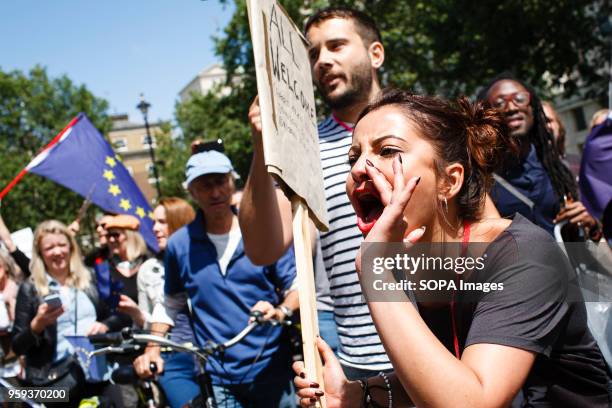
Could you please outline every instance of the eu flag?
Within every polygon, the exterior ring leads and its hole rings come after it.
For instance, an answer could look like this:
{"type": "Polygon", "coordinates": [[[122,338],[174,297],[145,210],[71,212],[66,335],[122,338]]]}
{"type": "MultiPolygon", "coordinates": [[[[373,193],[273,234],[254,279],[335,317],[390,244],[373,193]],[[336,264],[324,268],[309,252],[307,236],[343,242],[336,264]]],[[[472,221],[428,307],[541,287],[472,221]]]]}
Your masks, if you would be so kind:
{"type": "Polygon", "coordinates": [[[140,230],[148,246],[157,252],[158,248],[153,231],[153,215],[149,204],[131,176],[102,135],[93,125],[84,113],[80,113],[24,170],[52,180],[81,195],[106,211],[134,215],[140,220],[140,230]]]}

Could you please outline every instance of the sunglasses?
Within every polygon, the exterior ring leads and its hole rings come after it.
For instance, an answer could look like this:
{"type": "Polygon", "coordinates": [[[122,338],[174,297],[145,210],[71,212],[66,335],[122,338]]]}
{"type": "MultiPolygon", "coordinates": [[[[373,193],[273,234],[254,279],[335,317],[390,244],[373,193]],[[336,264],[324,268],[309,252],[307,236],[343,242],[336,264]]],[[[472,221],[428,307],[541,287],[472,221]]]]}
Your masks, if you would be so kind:
{"type": "Polygon", "coordinates": [[[531,98],[529,92],[516,92],[506,95],[501,95],[496,98],[491,102],[491,106],[496,109],[506,109],[510,101],[517,107],[525,107],[529,105],[531,98]]]}
{"type": "Polygon", "coordinates": [[[120,232],[115,231],[107,233],[107,237],[110,238],[118,239],[122,233],[120,232]]]}

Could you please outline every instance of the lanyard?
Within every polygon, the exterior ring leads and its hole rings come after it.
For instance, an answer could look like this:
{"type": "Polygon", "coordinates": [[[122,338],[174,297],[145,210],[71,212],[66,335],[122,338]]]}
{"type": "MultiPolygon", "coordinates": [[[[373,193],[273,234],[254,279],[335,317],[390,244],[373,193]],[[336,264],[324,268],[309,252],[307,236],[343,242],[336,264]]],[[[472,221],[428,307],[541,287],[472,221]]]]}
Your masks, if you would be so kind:
{"type": "Polygon", "coordinates": [[[336,117],[334,113],[331,114],[333,120],[338,124],[348,131],[351,132],[353,132],[353,127],[344,122],[336,117]]]}
{"type": "MultiPolygon", "coordinates": [[[[459,346],[459,342],[455,314],[455,292],[453,292],[452,299],[450,304],[451,312],[451,317],[453,336],[453,342],[456,359],[460,359],[461,357],[459,346]]],[[[462,256],[465,257],[466,256],[469,242],[471,226],[469,222],[464,221],[464,227],[462,243],[462,256]]],[[[459,278],[460,277],[456,274],[455,278],[456,284],[459,278]]]]}

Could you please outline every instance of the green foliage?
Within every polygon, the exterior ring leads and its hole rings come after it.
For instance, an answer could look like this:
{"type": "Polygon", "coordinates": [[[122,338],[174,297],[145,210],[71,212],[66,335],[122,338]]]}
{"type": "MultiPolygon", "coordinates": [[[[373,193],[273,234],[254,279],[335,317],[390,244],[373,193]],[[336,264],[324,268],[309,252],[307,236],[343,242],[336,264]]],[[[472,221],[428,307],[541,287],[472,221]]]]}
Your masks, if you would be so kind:
{"type": "Polygon", "coordinates": [[[173,136],[172,129],[170,123],[163,123],[161,126],[161,132],[156,134],[155,137],[157,147],[156,152],[156,157],[161,178],[160,183],[161,189],[165,197],[173,197],[187,198],[186,190],[181,186],[184,180],[184,170],[185,164],[189,156],[189,145],[185,143],[183,138],[173,136]]]}
{"type": "MultiPolygon", "coordinates": [[[[386,54],[386,61],[380,73],[383,85],[398,86],[418,92],[454,97],[461,94],[472,95],[490,78],[503,71],[509,70],[538,88],[546,95],[554,87],[563,84],[567,97],[582,91],[586,97],[604,97],[607,87],[607,74],[604,68],[609,58],[609,44],[597,30],[597,17],[610,15],[611,7],[605,0],[559,0],[554,2],[541,0],[474,1],[458,0],[363,0],[359,1],[325,0],[280,0],[282,5],[297,24],[301,26],[314,10],[331,5],[348,5],[364,10],[375,18],[382,33],[386,54]]],[[[200,95],[176,107],[176,118],[182,133],[180,140],[182,158],[186,161],[188,143],[195,138],[214,139],[219,137],[224,140],[228,153],[243,178],[247,175],[251,154],[247,114],[250,103],[257,92],[252,49],[245,0],[221,0],[225,4],[234,8],[234,14],[221,35],[215,39],[216,49],[228,74],[229,95],[200,95]]],[[[321,109],[318,116],[328,113],[321,109]]]]}
{"type": "MultiPolygon", "coordinates": [[[[75,85],[67,76],[50,79],[43,67],[36,66],[27,75],[20,71],[6,72],[0,70],[0,161],[0,186],[4,188],[34,156],[80,112],[85,112],[99,130],[105,132],[111,128],[111,122],[106,113],[108,106],[106,101],[96,97],[83,85],[75,85]]],[[[74,220],[83,201],[78,195],[48,180],[33,174],[28,174],[10,192],[2,201],[1,213],[10,230],[15,230],[29,226],[33,228],[44,219],[54,218],[69,223],[74,220]]],[[[90,210],[90,217],[94,210],[90,210]]]]}
{"type": "MultiPolygon", "coordinates": [[[[576,93],[581,82],[589,96],[604,95],[608,78],[602,69],[607,60],[607,42],[598,34],[595,10],[601,9],[600,14],[605,14],[606,1],[598,0],[561,0],[553,2],[538,0],[509,0],[501,2],[457,0],[409,1],[387,0],[382,14],[376,14],[386,48],[385,73],[389,83],[423,92],[454,96],[474,93],[486,80],[503,71],[510,70],[523,79],[546,92],[553,86],[563,84],[568,96],[576,93]]],[[[382,2],[366,1],[366,10],[382,2]]]]}
{"type": "MultiPolygon", "coordinates": [[[[451,97],[461,94],[473,94],[487,79],[507,69],[541,89],[563,84],[568,96],[577,93],[579,83],[590,96],[605,95],[608,77],[604,68],[609,59],[609,41],[599,34],[597,16],[608,16],[612,11],[610,4],[603,0],[561,0],[553,2],[541,0],[508,0],[501,2],[487,1],[441,0],[422,1],[416,0],[311,1],[283,0],[281,2],[297,24],[301,25],[310,13],[319,8],[331,5],[346,5],[362,9],[374,17],[381,31],[386,51],[386,60],[381,75],[385,84],[451,97]]],[[[227,72],[234,73],[238,67],[243,67],[245,88],[251,89],[254,78],[252,63],[252,51],[244,1],[235,0],[235,12],[222,37],[217,39],[217,52],[222,58],[227,72]]]]}
{"type": "MultiPolygon", "coordinates": [[[[384,85],[398,86],[418,92],[454,97],[462,94],[473,95],[490,77],[509,69],[547,94],[553,86],[563,85],[568,96],[581,91],[588,97],[604,96],[607,87],[605,67],[609,54],[605,40],[596,29],[598,16],[611,14],[610,5],[603,0],[561,0],[553,2],[541,0],[472,1],[458,0],[363,0],[359,1],[297,0],[280,0],[283,7],[300,27],[314,10],[331,5],[347,5],[364,10],[375,18],[381,30],[386,52],[386,60],[380,76],[384,85]]],[[[221,0],[224,4],[234,9],[234,14],[221,35],[215,38],[216,50],[228,74],[227,85],[232,91],[228,94],[213,92],[207,95],[195,95],[188,102],[176,104],[176,119],[182,135],[168,142],[175,151],[162,171],[164,178],[164,192],[184,193],[178,182],[183,180],[182,170],[189,155],[189,143],[196,138],[211,140],[220,138],[225,142],[226,150],[244,181],[247,175],[252,154],[247,115],[250,103],[257,92],[253,55],[245,0],[221,0]]],[[[326,114],[325,109],[319,109],[319,116],[326,114]]],[[[319,100],[318,107],[324,106],[319,100]]]]}

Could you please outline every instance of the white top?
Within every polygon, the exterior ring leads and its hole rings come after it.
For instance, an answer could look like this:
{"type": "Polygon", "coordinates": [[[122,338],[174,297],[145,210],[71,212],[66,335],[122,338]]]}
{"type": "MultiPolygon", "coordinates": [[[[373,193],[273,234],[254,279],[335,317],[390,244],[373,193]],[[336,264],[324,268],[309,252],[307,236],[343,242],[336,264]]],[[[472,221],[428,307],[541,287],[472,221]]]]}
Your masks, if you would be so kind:
{"type": "Polygon", "coordinates": [[[238,224],[235,219],[229,232],[224,234],[217,234],[207,233],[208,237],[214,245],[217,253],[217,259],[220,267],[221,273],[225,276],[227,269],[227,267],[241,239],[241,232],[238,224]]]}
{"type": "MultiPolygon", "coordinates": [[[[151,316],[156,305],[164,303],[164,280],[165,272],[163,262],[156,258],[150,258],[140,266],[137,277],[138,301],[138,305],[145,317],[145,323],[144,328],[148,330],[152,321],[151,316]]],[[[166,321],[161,320],[162,323],[170,323],[166,321]]]]}

